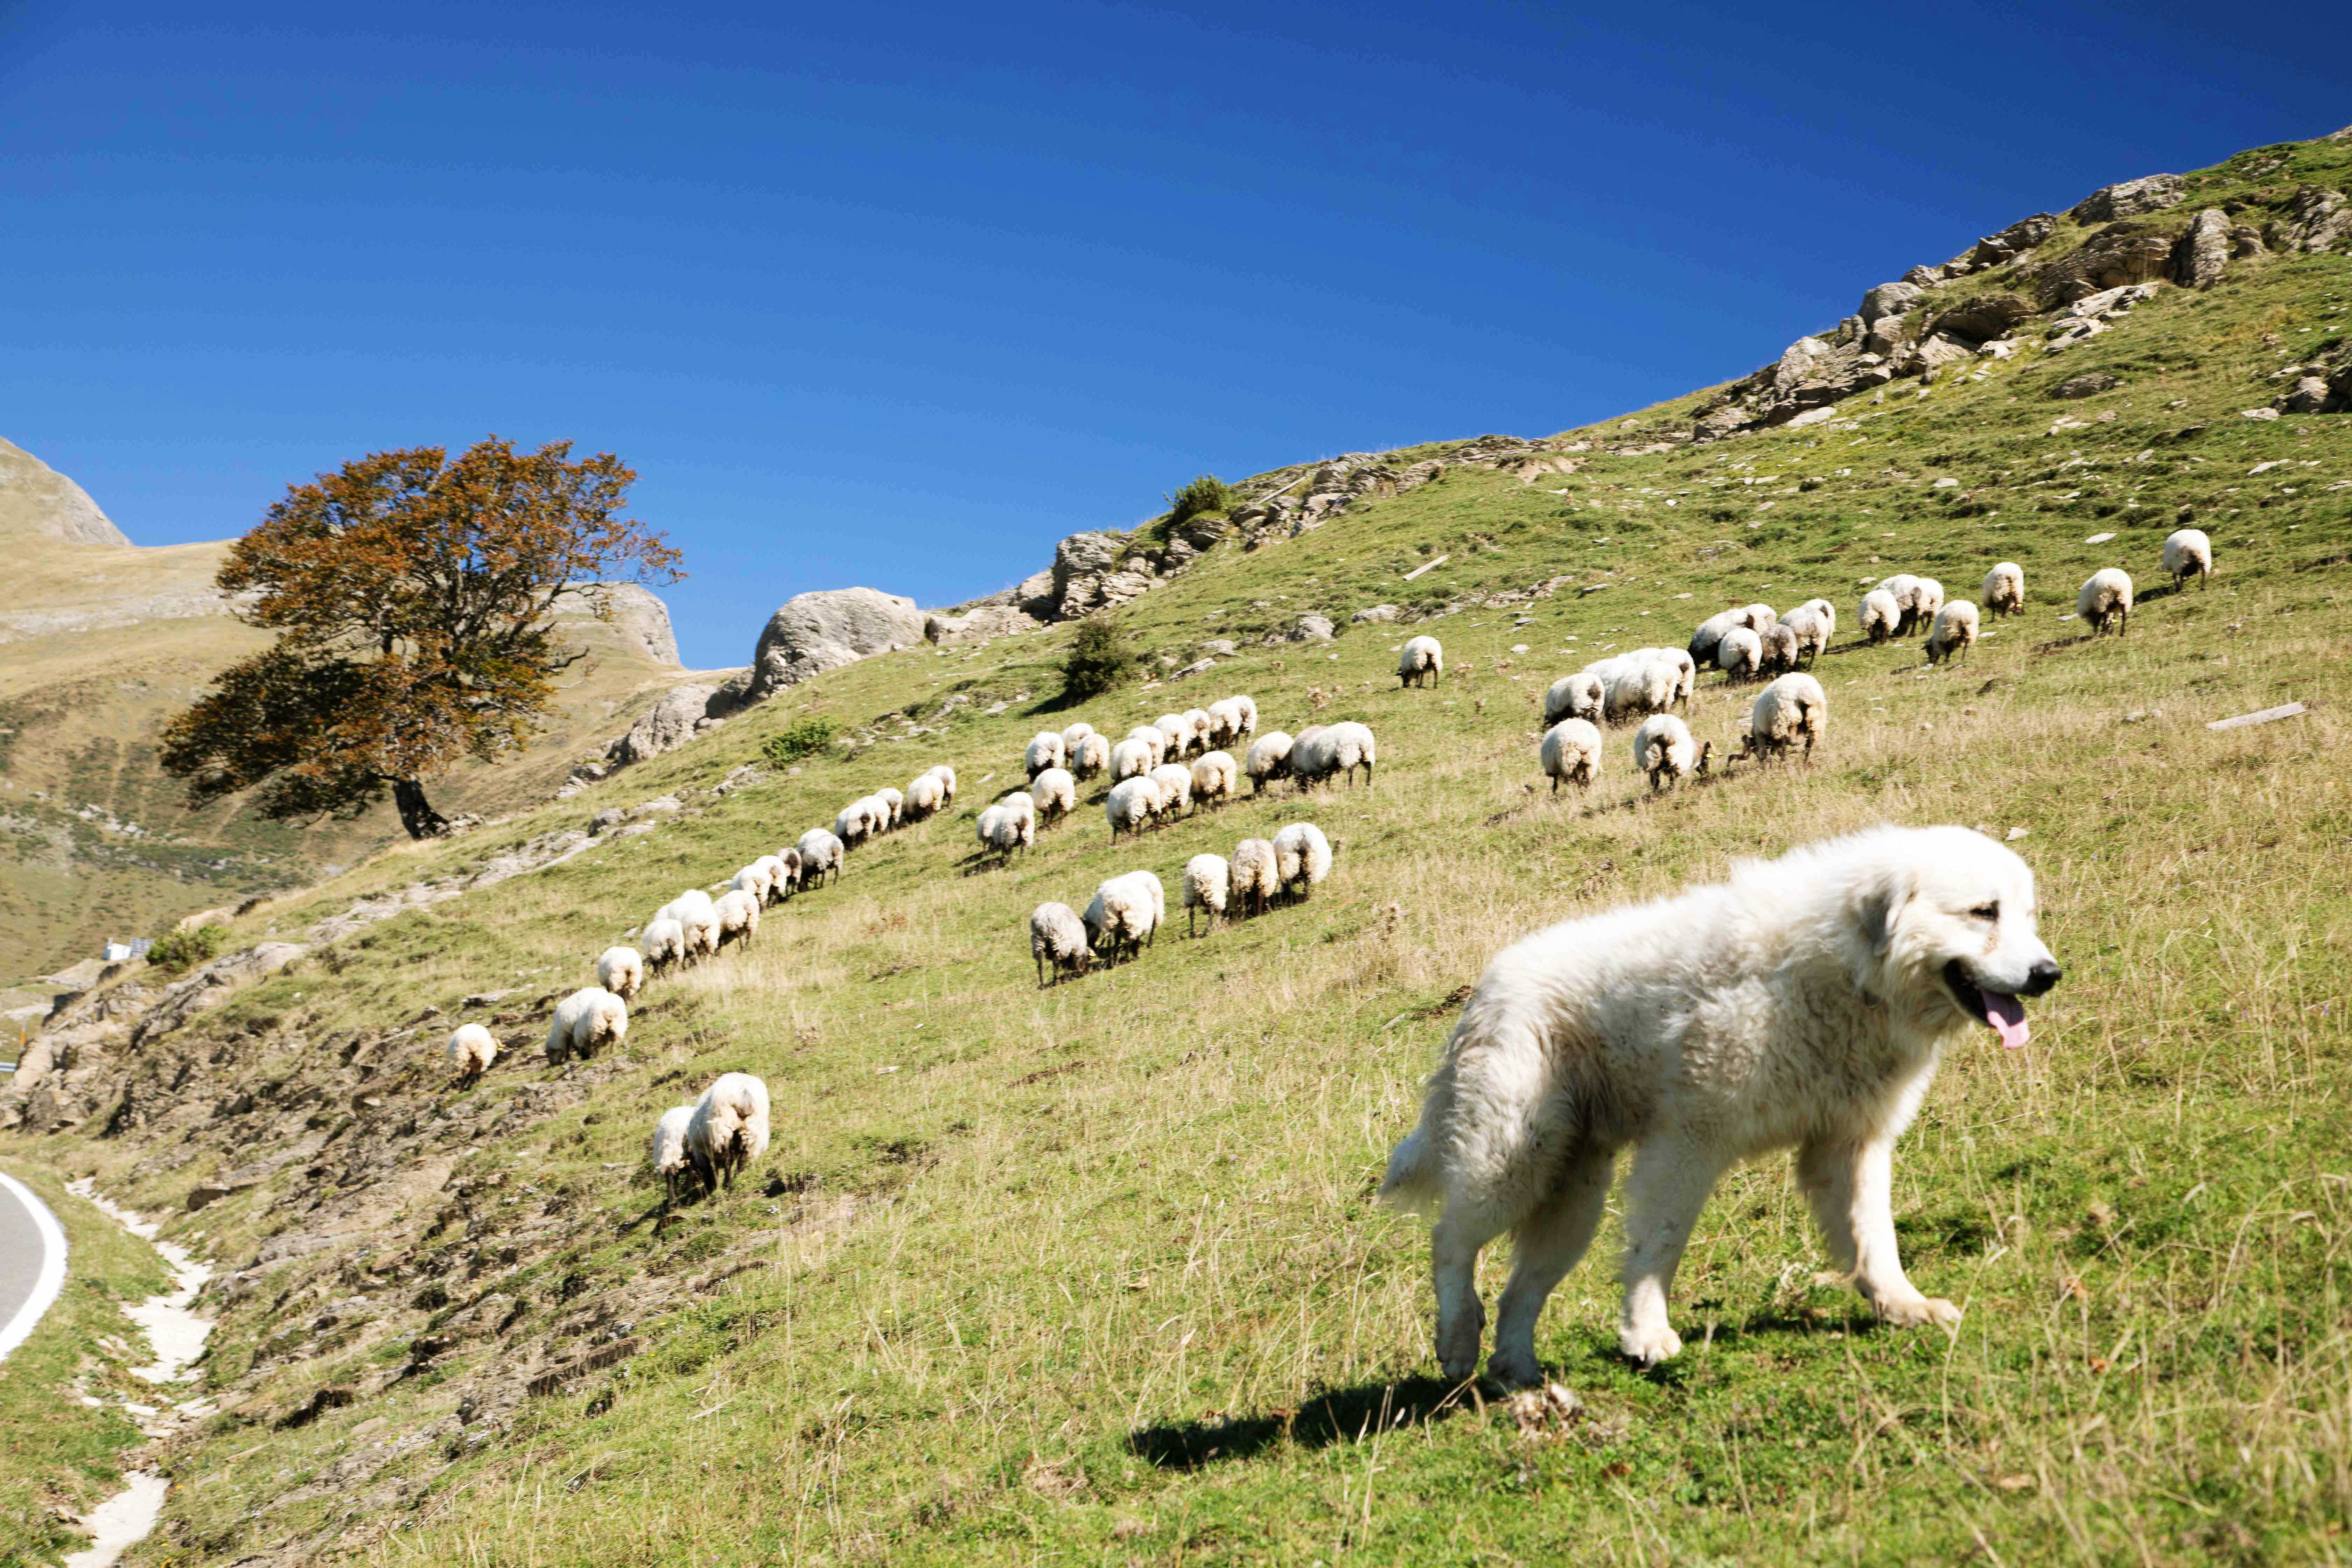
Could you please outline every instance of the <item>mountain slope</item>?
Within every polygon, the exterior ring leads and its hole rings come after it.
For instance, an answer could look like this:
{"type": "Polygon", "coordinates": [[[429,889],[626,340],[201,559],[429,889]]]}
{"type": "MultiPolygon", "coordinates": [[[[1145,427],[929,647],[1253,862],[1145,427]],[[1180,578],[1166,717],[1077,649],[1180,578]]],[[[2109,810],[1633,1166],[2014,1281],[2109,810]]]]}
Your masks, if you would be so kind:
{"type": "MultiPolygon", "coordinates": [[[[2004,343],[1782,417],[1752,379],[1537,442],[1484,437],[1255,477],[1225,531],[1169,576],[1164,530],[1124,542],[1163,579],[1108,613],[1181,679],[1068,705],[1055,669],[1072,629],[882,656],[818,676],[689,745],[470,841],[400,849],[238,921],[241,942],[300,942],[172,991],[137,973],[61,1019],[53,1069],[6,1101],[12,1149],[183,1220],[223,1264],[208,1374],[222,1408],[164,1455],[177,1479],[158,1554],[180,1560],[2323,1560],[2350,1512],[2344,1263],[2347,946],[2340,608],[2352,575],[2352,415],[2263,411],[2342,370],[2352,262],[2304,230],[2236,257],[2207,289],[2166,282],[2052,355],[2065,300],[2011,320],[2004,343]],[[1433,1381],[1424,1228],[1369,1201],[1459,999],[1496,948],[1542,923],[1719,876],[1727,862],[1882,819],[1986,825],[2032,861],[2066,983],[2035,1009],[2032,1049],[1959,1048],[1896,1155],[1896,1219],[1913,1278],[1968,1310],[1956,1334],[1879,1329],[1834,1279],[1781,1160],[1735,1172],[1707,1207],[1675,1295],[1685,1355],[1647,1374],[1614,1356],[1613,1226],[1553,1300],[1538,1347],[1581,1410],[1510,1404],[1433,1381]],[[1849,624],[1861,586],[1900,569],[1933,574],[1962,597],[1997,559],[2023,563],[2030,602],[1952,670],[1843,631],[1819,668],[1832,710],[1821,755],[1648,797],[1616,731],[1590,797],[1540,792],[1534,751],[1543,686],[1609,650],[1683,641],[1717,606],[1829,596],[1849,624]],[[1009,868],[978,863],[971,826],[1035,730],[1084,717],[1110,733],[1234,689],[1255,693],[1267,729],[1358,716],[1381,737],[1377,786],[1266,794],[1113,847],[1096,790],[1009,868]],[[651,989],[622,1048],[555,1068],[536,1049],[549,1005],[648,911],[940,759],[962,775],[955,810],[855,852],[839,884],[772,911],[753,946],[651,989]],[[1312,899],[1048,992],[1034,988],[1025,914],[1140,865],[1174,889],[1186,857],[1311,816],[1337,843],[1337,869],[1312,899]],[[776,1144],[730,1194],[668,1212],[641,1162],[657,1112],[734,1068],[761,1073],[778,1101],[776,1144]],[[2074,584],[2116,563],[2141,585],[2129,635],[2093,640],[2072,617],[2074,584]],[[479,1087],[448,1086],[436,1046],[457,1018],[490,1023],[510,1049],[479,1087]],[[2174,594],[2156,554],[2185,514],[2214,535],[2220,576],[2174,594]],[[856,744],[780,771],[763,743],[811,714],[845,723],[856,744]],[[1445,640],[1446,680],[1400,691],[1392,648],[1412,629],[1445,640]],[[2208,722],[2294,700],[2300,718],[2215,731],[2208,722]]],[[[2241,154],[2149,223],[2168,260],[2208,205],[2263,234],[2352,184],[2352,144],[2332,141],[2241,154]]],[[[1726,752],[1751,694],[1706,680],[1691,722],[1726,752]]],[[[1932,323],[1991,287],[1974,276],[1916,284],[1932,323]]]]}

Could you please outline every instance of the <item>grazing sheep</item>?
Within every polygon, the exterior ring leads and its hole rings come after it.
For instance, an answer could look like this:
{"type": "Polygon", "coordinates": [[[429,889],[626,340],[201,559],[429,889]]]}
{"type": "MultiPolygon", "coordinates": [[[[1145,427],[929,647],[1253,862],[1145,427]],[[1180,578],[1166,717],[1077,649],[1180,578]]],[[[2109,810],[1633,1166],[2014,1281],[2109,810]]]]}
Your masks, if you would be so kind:
{"type": "Polygon", "coordinates": [[[1221,856],[1204,853],[1192,857],[1185,865],[1183,875],[1183,900],[1188,919],[1188,934],[1195,934],[1195,910],[1207,910],[1209,929],[1213,932],[1227,907],[1231,877],[1227,861],[1221,856]]]}
{"type": "Polygon", "coordinates": [[[599,985],[628,1002],[634,1002],[644,983],[646,963],[637,949],[623,945],[608,947],[596,962],[595,970],[599,985]]]}
{"type": "Polygon", "coordinates": [[[1198,755],[1212,748],[1216,723],[1204,708],[1194,708],[1185,711],[1183,717],[1191,729],[1186,740],[1186,754],[1198,755]]]}
{"type": "Polygon", "coordinates": [[[1981,584],[1980,595],[1984,611],[1996,617],[2021,613],[2024,602],[2024,580],[2021,565],[2013,562],[2000,562],[1987,573],[1981,584]]]}
{"type": "Polygon", "coordinates": [[[1696,629],[1687,646],[1687,651],[1696,663],[1713,665],[1723,632],[1736,626],[1745,626],[1747,622],[1745,608],[1733,608],[1718,612],[1704,620],[1696,629]]]}
{"type": "Polygon", "coordinates": [[[715,954],[719,945],[719,925],[716,906],[706,895],[701,895],[699,903],[691,903],[682,899],[670,907],[677,911],[672,916],[683,929],[681,964],[688,966],[715,954]]]}
{"type": "Polygon", "coordinates": [[[872,797],[887,808],[884,826],[886,830],[896,828],[903,821],[904,794],[893,786],[884,786],[872,797]]]}
{"type": "Polygon", "coordinates": [[[1654,793],[1697,770],[1703,754],[1685,723],[1676,716],[1657,713],[1645,720],[1636,731],[1632,747],[1636,771],[1649,777],[1654,793]]]}
{"type": "Polygon", "coordinates": [[[1897,607],[1897,617],[1892,635],[1899,637],[1909,635],[1916,623],[1916,601],[1922,580],[1915,574],[1906,573],[1892,575],[1881,580],[1873,592],[1885,591],[1892,595],[1897,607]]]}
{"type": "Polygon", "coordinates": [[[717,903],[718,925],[717,945],[720,950],[730,943],[740,943],[747,949],[751,946],[760,923],[761,906],[760,900],[748,890],[735,889],[722,895],[717,903]]]}
{"type": "Polygon", "coordinates": [[[1241,718],[1239,734],[1245,736],[1255,732],[1258,722],[1258,711],[1253,697],[1245,694],[1237,694],[1227,700],[1234,704],[1241,718]]]}
{"type": "Polygon", "coordinates": [[[697,1107],[689,1104],[677,1106],[665,1111],[657,1121],[649,1141],[648,1154],[653,1172],[663,1181],[666,1201],[676,1204],[682,1187],[691,1187],[695,1178],[694,1167],[687,1152],[688,1132],[697,1107]]]}
{"type": "Polygon", "coordinates": [[[1227,698],[1212,701],[1206,710],[1212,723],[1211,744],[1215,747],[1225,747],[1239,740],[1244,732],[1242,724],[1241,710],[1236,699],[1227,698]]]}
{"type": "Polygon", "coordinates": [[[1036,815],[1040,825],[1051,823],[1071,813],[1076,804],[1076,780],[1066,768],[1050,768],[1040,773],[1032,780],[1030,793],[1034,799],[1036,815]]]}
{"type": "Polygon", "coordinates": [[[1358,721],[1345,721],[1334,725],[1310,728],[1295,740],[1291,755],[1292,773],[1303,788],[1344,772],[1352,789],[1356,767],[1362,766],[1368,786],[1373,780],[1376,753],[1375,737],[1369,727],[1358,721]]]}
{"type": "Polygon", "coordinates": [[[1111,747],[1108,762],[1109,775],[1115,783],[1143,776],[1158,764],[1159,750],[1156,745],[1130,736],[1111,747]]]}
{"type": "Polygon", "coordinates": [[[748,890],[764,906],[769,900],[772,889],[772,874],[765,862],[773,858],[764,857],[739,869],[729,880],[729,890],[748,890]]]}
{"type": "Polygon", "coordinates": [[[1594,722],[1602,717],[1606,692],[1606,682],[1588,668],[1556,680],[1547,690],[1544,700],[1544,718],[1548,727],[1570,717],[1594,722]]]}
{"type": "Polygon", "coordinates": [[[1810,664],[1826,650],[1834,634],[1835,623],[1834,609],[1824,600],[1815,599],[1797,607],[1779,622],[1776,630],[1784,629],[1793,637],[1795,647],[1790,664],[1800,659],[1810,664]]]}
{"type": "Polygon", "coordinates": [[[1168,738],[1156,725],[1139,725],[1130,729],[1123,739],[1139,743],[1149,748],[1151,753],[1153,765],[1163,760],[1168,738]]]}
{"type": "Polygon", "coordinates": [[[761,857],[753,862],[751,868],[765,879],[765,901],[771,904],[781,903],[788,897],[786,863],[782,856],[772,854],[761,857]]]}
{"type": "Polygon", "coordinates": [[[2133,603],[2133,582],[2127,574],[2119,568],[2101,568],[2084,583],[2078,593],[2077,616],[2092,623],[2095,636],[2105,635],[2112,623],[2118,636],[2127,633],[2128,617],[2133,603]]]}
{"type": "Polygon", "coordinates": [[[1255,837],[1243,840],[1235,848],[1229,864],[1229,898],[1253,916],[1264,913],[1280,890],[1278,858],[1270,840],[1255,837]]]}
{"type": "Polygon", "coordinates": [[[1925,646],[1926,658],[1931,665],[1951,658],[1957,652],[1961,662],[1965,662],[1967,652],[1979,637],[1979,616],[1976,605],[1965,600],[1946,603],[1937,613],[1925,646]]]}
{"type": "Polygon", "coordinates": [[[1331,847],[1320,828],[1311,823],[1295,823],[1279,829],[1272,842],[1276,857],[1277,879],[1286,893],[1301,900],[1328,874],[1332,861],[1331,847]]]}
{"type": "Polygon", "coordinates": [[[1760,671],[1763,655],[1761,637],[1758,633],[1745,626],[1733,626],[1726,630],[1718,644],[1716,662],[1725,675],[1727,683],[1752,679],[1760,671]]]}
{"type": "Polygon", "coordinates": [[[1066,752],[1075,749],[1077,742],[1085,737],[1097,732],[1090,723],[1080,720],[1069,725],[1061,732],[1066,752]]]}
{"type": "Polygon", "coordinates": [[[1759,673],[1764,675],[1776,674],[1796,668],[1802,643],[1796,629],[1784,623],[1777,623],[1761,635],[1759,673]]]}
{"type": "Polygon", "coordinates": [[[1197,807],[1204,807],[1231,799],[1237,789],[1239,764],[1230,752],[1221,750],[1212,750],[1194,761],[1192,766],[1192,795],[1197,807]]]}
{"type": "Polygon", "coordinates": [[[1767,604],[1758,603],[1745,606],[1738,612],[1741,625],[1760,636],[1777,623],[1778,616],[1773,607],[1767,604]]]}
{"type": "Polygon", "coordinates": [[[936,814],[945,802],[945,788],[941,781],[933,773],[927,773],[911,780],[905,793],[903,815],[907,821],[922,821],[936,814]]]}
{"type": "Polygon", "coordinates": [[[1168,712],[1157,717],[1152,726],[1162,736],[1160,762],[1171,761],[1181,756],[1192,733],[1191,722],[1181,712],[1168,712]]]}
{"type": "Polygon", "coordinates": [[[647,975],[656,977],[666,973],[671,967],[684,963],[686,958],[685,933],[682,923],[674,919],[657,919],[647,923],[638,934],[647,975]]]}
{"type": "Polygon", "coordinates": [[[1033,845],[1036,820],[1034,801],[1026,793],[1017,793],[981,811],[975,828],[982,850],[995,854],[1003,863],[1017,850],[1024,850],[1033,845]]]}
{"type": "Polygon", "coordinates": [[[1668,648],[1646,650],[1674,668],[1676,679],[1675,700],[1686,707],[1696,690],[1698,671],[1696,662],[1686,651],[1668,648]]]}
{"type": "Polygon", "coordinates": [[[1066,746],[1063,737],[1058,732],[1045,731],[1036,735],[1029,742],[1024,753],[1024,763],[1027,774],[1031,779],[1049,768],[1062,768],[1066,761],[1066,746]]]}
{"type": "Polygon", "coordinates": [[[546,1057],[551,1064],[562,1064],[570,1055],[589,1056],[602,1044],[620,1042],[626,1036],[628,1007],[622,998],[598,986],[588,986],[576,991],[557,1005],[545,1043],[546,1057]]]}
{"type": "Polygon", "coordinates": [[[1781,756],[1801,738],[1807,758],[1825,731],[1827,700],[1819,680],[1808,673],[1792,673],[1780,677],[1763,689],[1751,710],[1748,749],[1758,755],[1781,756]]]}
{"type": "Polygon", "coordinates": [[[722,1185],[730,1186],[734,1174],[765,1153],[770,1140],[770,1102],[765,1082],[749,1073],[730,1072],[720,1075],[704,1092],[692,1110],[686,1136],[688,1156],[706,1186],[715,1191],[722,1185]]]}
{"type": "Polygon", "coordinates": [[[1245,756],[1244,770],[1252,780],[1254,795],[1262,792],[1269,781],[1287,776],[1290,772],[1290,758],[1294,744],[1293,737],[1286,732],[1273,730],[1252,742],[1245,756]]]}
{"type": "Polygon", "coordinates": [[[950,764],[940,763],[933,766],[927,772],[940,782],[941,788],[941,809],[952,805],[958,788],[958,780],[955,771],[950,764]]]}
{"type": "Polygon", "coordinates": [[[788,899],[800,885],[803,864],[803,858],[797,846],[791,846],[780,849],[773,858],[778,865],[776,876],[776,893],[779,900],[788,899]]]}
{"type": "Polygon", "coordinates": [[[448,1059],[456,1070],[456,1082],[467,1085],[479,1079],[496,1060],[499,1048],[497,1040],[482,1024],[469,1023],[459,1026],[449,1037],[446,1047],[448,1059]]]}
{"type": "Polygon", "coordinates": [[[821,826],[805,832],[797,842],[796,848],[801,858],[800,883],[803,888],[822,885],[828,870],[837,883],[845,852],[845,847],[839,838],[821,826]]]}
{"type": "Polygon", "coordinates": [[[1873,645],[1880,644],[1896,635],[1902,614],[1900,605],[1892,591],[1883,588],[1873,588],[1861,601],[1858,615],[1859,626],[1873,645]]]}
{"type": "Polygon", "coordinates": [[[1110,826],[1112,840],[1116,841],[1122,830],[1132,835],[1157,817],[1162,805],[1159,786],[1148,775],[1121,779],[1112,787],[1106,800],[1106,814],[1110,826]]]}
{"type": "Polygon", "coordinates": [[[1643,649],[1605,662],[1592,668],[1603,679],[1603,716],[1612,724],[1621,723],[1635,716],[1665,710],[1673,705],[1680,687],[1679,668],[1664,658],[1662,651],[1643,649]]]}
{"type": "Polygon", "coordinates": [[[1425,635],[1416,635],[1402,645],[1397,667],[1401,687],[1433,684],[1441,678],[1443,669],[1443,649],[1437,638],[1425,635]]]}
{"type": "Polygon", "coordinates": [[[1190,808],[1192,795],[1192,771],[1182,763],[1171,762],[1154,767],[1147,777],[1159,790],[1160,797],[1160,816],[1171,819],[1181,816],[1190,808]]]}
{"type": "Polygon", "coordinates": [[[1153,942],[1166,913],[1164,889],[1156,875],[1144,869],[1108,879],[1101,884],[1082,918],[1089,934],[1091,947],[1115,960],[1123,953],[1130,958],[1153,942]]]}
{"type": "Polygon", "coordinates": [[[2209,585],[2213,558],[2211,541],[2203,531],[2189,528],[2174,531],[2165,539],[2162,548],[2162,563],[2164,571],[2174,579],[2176,592],[2182,590],[2188,578],[2194,574],[2200,582],[2200,590],[2209,585]]]}
{"type": "Polygon", "coordinates": [[[1047,968],[1052,967],[1052,984],[1059,984],[1065,977],[1085,974],[1094,957],[1087,929],[1077,913],[1063,903],[1050,900],[1034,908],[1029,921],[1033,957],[1036,964],[1040,989],[1048,985],[1047,968]]]}
{"type": "Polygon", "coordinates": [[[1112,747],[1108,738],[1098,733],[1090,733],[1080,738],[1069,754],[1069,770],[1076,779],[1090,779],[1103,773],[1108,764],[1112,747]]]}
{"type": "Polygon", "coordinates": [[[1542,737],[1539,752],[1542,771],[1550,780],[1555,794],[1562,783],[1573,784],[1581,789],[1589,786],[1598,773],[1601,752],[1601,737],[1597,728],[1588,721],[1570,718],[1553,725],[1542,737]]]}
{"type": "Polygon", "coordinates": [[[869,795],[852,802],[837,815],[832,832],[845,847],[856,847],[883,828],[887,808],[876,797],[869,795]]]}
{"type": "Polygon", "coordinates": [[[689,917],[708,916],[712,910],[713,901],[710,894],[699,889],[689,889],[655,912],[654,920],[672,919],[689,924],[689,917]]]}

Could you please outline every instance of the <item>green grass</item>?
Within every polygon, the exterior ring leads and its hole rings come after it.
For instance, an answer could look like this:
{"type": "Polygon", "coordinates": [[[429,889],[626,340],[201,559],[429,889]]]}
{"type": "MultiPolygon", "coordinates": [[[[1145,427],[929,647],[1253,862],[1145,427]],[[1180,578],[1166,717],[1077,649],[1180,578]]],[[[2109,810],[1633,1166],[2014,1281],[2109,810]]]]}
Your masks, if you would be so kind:
{"type": "MultiPolygon", "coordinates": [[[[677,753],[468,841],[404,849],[237,922],[240,944],[593,814],[675,791],[695,814],[530,877],[371,926],[149,1052],[207,1060],[204,1091],[142,1099],[143,1126],[19,1145],[156,1208],[212,1171],[281,1150],[299,1156],[200,1221],[232,1266],[289,1226],[331,1236],[324,1250],[265,1262],[226,1299],[209,1368],[225,1406],[179,1459],[167,1552],[194,1563],[258,1552],[404,1562],[1136,1561],[2335,1562],[2352,1510],[2352,1344],[2346,1303],[2347,866],[2342,611],[2351,564],[2352,444],[2343,416],[2249,422],[2282,333],[2340,320],[2352,263],[2271,258],[2200,298],[2170,289],[2084,348],[1845,411],[1861,421],[1652,453],[1592,452],[1579,472],[1534,481],[1470,468],[1254,552],[1229,542],[1118,616],[1135,645],[1190,659],[1213,637],[1244,644],[1206,678],[1063,705],[1056,673],[1071,627],[965,650],[909,650],[827,673],[677,753]],[[1541,924],[1720,875],[1727,863],[1881,819],[2021,828],[2066,983],[2036,1009],[2032,1049],[1958,1048],[1896,1155],[1897,1220],[1914,1280],[1967,1309],[1957,1332],[1879,1329],[1834,1280],[1781,1159],[1736,1172],[1709,1205],[1674,1297],[1685,1356],[1646,1373],[1613,1355],[1613,1227],[1553,1299],[1538,1346],[1582,1413],[1530,1429],[1491,1393],[1433,1384],[1424,1228],[1369,1201],[1465,987],[1499,946],[1541,924]],[[1832,710],[1820,758],[1644,798],[1617,731],[1590,797],[1538,794],[1535,708],[1547,681],[1613,647],[1676,644],[1714,607],[1820,593],[1848,625],[1819,668],[1832,710]],[[1018,772],[1027,736],[1083,716],[1108,732],[1238,689],[1256,695],[1265,729],[1360,716],[1381,735],[1379,786],[1265,795],[1111,848],[1096,800],[1004,870],[973,869],[972,818],[1018,772]],[[772,912],[753,950],[654,987],[620,1052],[554,1073],[537,1058],[542,995],[584,982],[595,952],[665,902],[943,757],[962,777],[956,810],[854,853],[840,886],[772,912]],[[1184,858],[1310,816],[1332,835],[1339,864],[1315,899],[1087,979],[1035,991],[1024,915],[1139,864],[1174,888],[1184,858]],[[656,1113],[728,1068],[761,1073],[777,1100],[776,1145],[734,1193],[656,1225],[641,1140],[656,1113]],[[1953,669],[1924,673],[1917,644],[1852,646],[1860,581],[1923,570],[1963,597],[2000,558],[2025,564],[2030,605],[1953,669]],[[436,1047],[467,993],[517,987],[494,1011],[515,1054],[471,1090],[447,1089],[436,1047]],[[2141,584],[2129,637],[2090,641],[2063,616],[2083,576],[2116,563],[2141,584]],[[859,743],[715,797],[707,787],[814,715],[859,743]],[[1458,610],[1416,626],[1356,626],[1332,645],[1260,646],[1257,633],[1381,602],[1458,610]],[[2211,589],[2169,594],[2155,557],[2184,504],[2217,541],[2211,589]],[[1400,692],[1391,648],[1415,629],[1445,640],[1445,681],[1400,692]],[[624,1342],[638,1352],[524,1392],[551,1360],[624,1342]],[[2205,721],[2296,698],[2302,720],[2215,733],[2205,721]],[[2099,368],[2122,384],[2081,403],[2047,400],[2050,382],[2099,368]],[[362,1395],[297,1427],[278,1423],[330,1385],[362,1395]]],[[[1726,752],[1749,698],[1708,679],[1692,722],[1726,752]]],[[[1631,416],[1638,432],[1675,428],[1697,396],[1631,416]]]]}

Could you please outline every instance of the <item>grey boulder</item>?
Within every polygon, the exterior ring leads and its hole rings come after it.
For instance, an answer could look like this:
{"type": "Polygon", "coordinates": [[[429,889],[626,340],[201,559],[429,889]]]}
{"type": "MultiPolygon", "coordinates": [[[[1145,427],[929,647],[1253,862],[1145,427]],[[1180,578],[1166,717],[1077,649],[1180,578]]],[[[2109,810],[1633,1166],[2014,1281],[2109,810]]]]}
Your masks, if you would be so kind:
{"type": "Polygon", "coordinates": [[[2067,216],[2079,224],[2106,223],[2160,211],[2179,204],[2184,197],[2184,182],[2179,174],[2159,174],[2102,187],[2070,208],[2067,216]]]}
{"type": "Polygon", "coordinates": [[[924,638],[924,616],[912,599],[864,587],[810,592],[794,596],[774,613],[758,641],[746,700],[757,701],[821,673],[872,656],[918,645],[924,638]]]}

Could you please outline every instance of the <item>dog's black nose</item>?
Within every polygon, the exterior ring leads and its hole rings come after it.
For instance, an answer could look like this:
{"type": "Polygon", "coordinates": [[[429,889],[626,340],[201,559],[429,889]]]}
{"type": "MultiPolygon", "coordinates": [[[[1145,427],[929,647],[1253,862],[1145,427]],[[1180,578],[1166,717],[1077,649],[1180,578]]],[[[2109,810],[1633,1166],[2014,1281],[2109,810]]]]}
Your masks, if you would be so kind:
{"type": "Polygon", "coordinates": [[[2063,976],[2063,969],[2053,960],[2043,959],[2035,963],[2030,968],[2022,994],[2031,996],[2039,996],[2052,989],[2063,976]]]}

